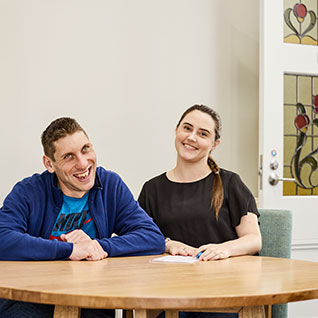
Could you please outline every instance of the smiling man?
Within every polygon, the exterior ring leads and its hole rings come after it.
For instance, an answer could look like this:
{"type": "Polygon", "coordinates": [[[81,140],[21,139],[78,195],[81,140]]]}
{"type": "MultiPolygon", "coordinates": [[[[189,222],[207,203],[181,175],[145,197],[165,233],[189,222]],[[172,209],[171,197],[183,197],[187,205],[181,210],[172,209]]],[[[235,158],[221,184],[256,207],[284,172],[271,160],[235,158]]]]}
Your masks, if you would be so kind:
{"type": "MultiPolygon", "coordinates": [[[[159,229],[134,199],[128,188],[118,175],[101,167],[97,167],[95,151],[86,133],[80,125],[72,118],[63,117],[57,119],[50,124],[42,134],[42,143],[44,151],[43,161],[46,171],[41,174],[35,174],[17,183],[4,201],[3,206],[0,210],[0,260],[100,260],[106,257],[159,254],[164,252],[165,246],[164,239],[159,229]]],[[[11,317],[14,312],[23,313],[22,303],[10,301],[10,306],[0,298],[0,317],[11,317]],[[18,305],[16,312],[12,303],[18,305]],[[3,314],[6,310],[8,315],[3,314]]],[[[39,317],[47,317],[42,311],[39,317]]],[[[28,317],[19,314],[15,317],[28,317]]]]}

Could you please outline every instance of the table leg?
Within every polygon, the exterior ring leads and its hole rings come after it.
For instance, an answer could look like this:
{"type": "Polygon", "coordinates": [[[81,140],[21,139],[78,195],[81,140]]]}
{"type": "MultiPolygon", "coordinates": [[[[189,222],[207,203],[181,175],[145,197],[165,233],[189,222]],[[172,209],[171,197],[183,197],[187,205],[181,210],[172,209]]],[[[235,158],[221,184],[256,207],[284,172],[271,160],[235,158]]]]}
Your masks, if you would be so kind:
{"type": "Polygon", "coordinates": [[[133,310],[123,310],[123,318],[133,318],[134,317],[133,312],[133,310]]]}
{"type": "Polygon", "coordinates": [[[137,309],[135,311],[134,309],[135,316],[134,314],[135,318],[147,318],[147,310],[145,309],[137,309]]]}
{"type": "MultiPolygon", "coordinates": [[[[135,318],[155,318],[164,310],[147,310],[137,309],[139,310],[135,310],[135,318]]],[[[166,310],[165,313],[165,318],[178,318],[178,311],[174,310],[166,310]]]]}
{"type": "Polygon", "coordinates": [[[179,316],[179,311],[173,310],[166,310],[165,313],[165,318],[178,318],[179,316]]]}
{"type": "Polygon", "coordinates": [[[270,318],[272,317],[271,313],[272,309],[272,305],[265,305],[265,316],[266,318],[270,318]]]}
{"type": "Polygon", "coordinates": [[[264,306],[249,306],[247,307],[243,307],[242,310],[239,311],[239,318],[265,318],[265,311],[264,306]]]}
{"type": "Polygon", "coordinates": [[[54,313],[54,318],[80,318],[81,310],[79,307],[64,306],[56,305],[55,304],[54,313]]]}

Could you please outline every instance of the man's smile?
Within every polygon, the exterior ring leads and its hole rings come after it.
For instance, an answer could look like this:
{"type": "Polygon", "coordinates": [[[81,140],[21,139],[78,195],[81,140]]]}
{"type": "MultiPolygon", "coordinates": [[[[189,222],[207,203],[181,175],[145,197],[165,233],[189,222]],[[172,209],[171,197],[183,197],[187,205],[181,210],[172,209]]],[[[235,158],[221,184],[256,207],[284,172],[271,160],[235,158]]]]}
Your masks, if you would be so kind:
{"type": "Polygon", "coordinates": [[[91,168],[90,166],[86,171],[81,173],[74,174],[72,175],[78,179],[83,180],[84,180],[88,178],[90,174],[91,168]]]}

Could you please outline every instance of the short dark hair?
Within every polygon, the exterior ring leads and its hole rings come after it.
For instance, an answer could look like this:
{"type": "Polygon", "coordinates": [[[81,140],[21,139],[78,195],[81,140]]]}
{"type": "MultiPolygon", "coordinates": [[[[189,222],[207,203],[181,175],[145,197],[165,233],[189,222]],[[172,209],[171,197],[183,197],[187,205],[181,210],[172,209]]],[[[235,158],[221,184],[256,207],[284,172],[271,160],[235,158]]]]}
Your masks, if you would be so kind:
{"type": "Polygon", "coordinates": [[[81,131],[88,137],[85,131],[75,119],[67,117],[62,117],[57,119],[50,123],[48,127],[44,130],[41,136],[41,140],[44,152],[44,154],[54,161],[55,161],[54,155],[56,150],[54,144],[58,140],[68,135],[71,135],[77,131],[81,131]]]}

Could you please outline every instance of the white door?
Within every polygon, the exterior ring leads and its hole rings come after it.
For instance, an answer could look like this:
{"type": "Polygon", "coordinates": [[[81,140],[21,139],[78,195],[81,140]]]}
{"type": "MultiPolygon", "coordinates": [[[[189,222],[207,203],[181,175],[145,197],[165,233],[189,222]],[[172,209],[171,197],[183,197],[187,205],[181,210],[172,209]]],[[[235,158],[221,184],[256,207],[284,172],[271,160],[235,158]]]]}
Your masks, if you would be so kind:
{"type": "MultiPolygon", "coordinates": [[[[300,259],[318,261],[318,150],[318,78],[318,49],[317,42],[318,24],[317,20],[318,0],[299,1],[293,0],[260,0],[260,117],[259,152],[260,156],[259,199],[259,207],[289,209],[293,211],[292,257],[300,259]],[[294,181],[274,181],[276,177],[296,180],[294,181]]],[[[318,317],[318,300],[289,305],[289,317],[318,317]]]]}

